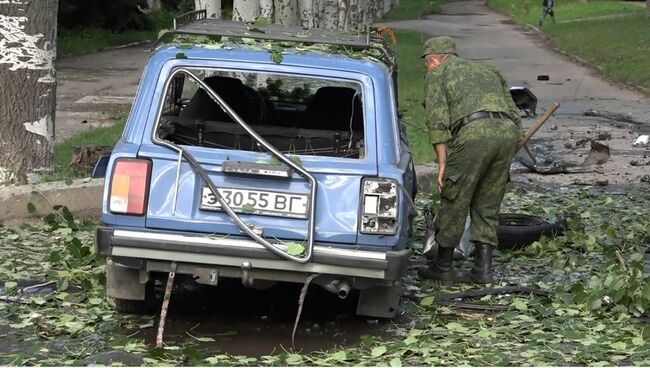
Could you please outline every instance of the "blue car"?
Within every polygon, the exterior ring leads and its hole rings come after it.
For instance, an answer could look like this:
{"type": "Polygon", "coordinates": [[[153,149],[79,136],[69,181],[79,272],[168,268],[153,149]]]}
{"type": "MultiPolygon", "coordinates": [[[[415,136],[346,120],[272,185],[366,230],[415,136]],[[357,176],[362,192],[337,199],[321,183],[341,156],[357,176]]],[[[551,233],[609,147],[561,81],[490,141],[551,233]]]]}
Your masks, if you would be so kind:
{"type": "Polygon", "coordinates": [[[369,34],[355,35],[312,29],[289,28],[276,25],[261,27],[241,23],[207,19],[199,10],[176,20],[174,29],[160,39],[145,68],[123,135],[107,161],[101,225],[96,232],[96,252],[107,257],[107,294],[115,299],[117,311],[126,313],[143,312],[155,303],[154,285],[172,271],[206,285],[217,285],[221,279],[239,279],[245,287],[264,287],[280,282],[317,285],[344,298],[358,294],[357,314],[390,318],[397,312],[401,293],[400,280],[407,268],[411,252],[408,241],[416,188],[413,162],[405,134],[398,121],[395,56],[383,40],[369,34]]]}

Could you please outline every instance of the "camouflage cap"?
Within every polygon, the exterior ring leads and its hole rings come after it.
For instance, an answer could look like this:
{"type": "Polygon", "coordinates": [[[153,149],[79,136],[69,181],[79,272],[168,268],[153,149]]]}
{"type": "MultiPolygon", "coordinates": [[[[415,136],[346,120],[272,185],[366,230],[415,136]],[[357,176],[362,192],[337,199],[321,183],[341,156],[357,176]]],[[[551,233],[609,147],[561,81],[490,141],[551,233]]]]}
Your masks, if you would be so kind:
{"type": "Polygon", "coordinates": [[[451,37],[447,36],[440,36],[428,39],[424,44],[424,51],[421,57],[422,58],[429,54],[456,54],[456,49],[455,44],[451,37]]]}

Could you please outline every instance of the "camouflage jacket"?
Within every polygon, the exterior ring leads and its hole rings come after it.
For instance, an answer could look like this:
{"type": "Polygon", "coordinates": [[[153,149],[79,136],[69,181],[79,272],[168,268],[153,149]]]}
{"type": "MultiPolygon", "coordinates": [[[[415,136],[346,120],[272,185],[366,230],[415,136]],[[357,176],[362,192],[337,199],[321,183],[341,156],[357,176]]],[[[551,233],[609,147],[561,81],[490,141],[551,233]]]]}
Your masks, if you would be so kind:
{"type": "Polygon", "coordinates": [[[463,118],[477,111],[507,112],[515,121],[519,128],[521,128],[521,121],[518,109],[511,96],[506,82],[499,72],[490,66],[480,63],[453,57],[427,73],[425,85],[425,95],[426,117],[429,133],[429,139],[432,144],[446,142],[453,138],[453,133],[460,127],[463,118]]]}

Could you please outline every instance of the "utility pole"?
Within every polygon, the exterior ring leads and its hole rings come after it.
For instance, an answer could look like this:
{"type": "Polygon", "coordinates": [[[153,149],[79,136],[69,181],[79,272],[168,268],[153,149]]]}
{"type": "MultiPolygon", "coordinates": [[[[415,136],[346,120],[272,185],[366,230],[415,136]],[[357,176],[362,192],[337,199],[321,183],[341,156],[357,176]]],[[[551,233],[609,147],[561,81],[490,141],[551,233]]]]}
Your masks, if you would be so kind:
{"type": "Polygon", "coordinates": [[[52,166],[56,95],[56,86],[54,62],[56,54],[56,35],[58,0],[0,0],[0,79],[2,87],[0,91],[0,185],[25,184],[32,173],[52,166]]]}

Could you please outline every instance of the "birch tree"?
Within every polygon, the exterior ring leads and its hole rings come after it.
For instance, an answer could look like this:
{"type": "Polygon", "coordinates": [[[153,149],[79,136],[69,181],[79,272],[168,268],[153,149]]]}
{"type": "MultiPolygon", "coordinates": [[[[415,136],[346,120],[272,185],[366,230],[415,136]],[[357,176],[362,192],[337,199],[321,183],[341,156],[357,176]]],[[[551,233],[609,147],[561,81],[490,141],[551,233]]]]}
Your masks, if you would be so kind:
{"type": "Polygon", "coordinates": [[[19,184],[26,183],[29,173],[52,166],[56,91],[54,60],[56,53],[56,33],[58,0],[42,0],[38,1],[20,0],[0,0],[0,79],[2,87],[0,91],[0,185],[19,184]]]}
{"type": "Polygon", "coordinates": [[[195,0],[195,10],[200,10],[205,9],[208,18],[212,18],[221,19],[221,0],[195,0]]]}
{"type": "Polygon", "coordinates": [[[298,25],[298,0],[274,0],[275,23],[281,24],[287,26],[293,26],[298,25]]]}
{"type": "Polygon", "coordinates": [[[260,0],[233,0],[233,20],[236,21],[253,22],[260,14],[260,0]]]}
{"type": "Polygon", "coordinates": [[[274,19],[274,4],[273,0],[260,0],[260,16],[272,22],[274,19]]]}

